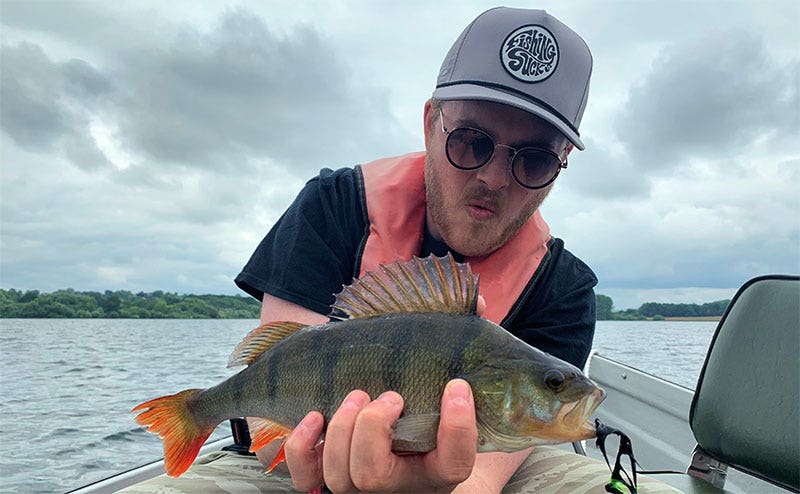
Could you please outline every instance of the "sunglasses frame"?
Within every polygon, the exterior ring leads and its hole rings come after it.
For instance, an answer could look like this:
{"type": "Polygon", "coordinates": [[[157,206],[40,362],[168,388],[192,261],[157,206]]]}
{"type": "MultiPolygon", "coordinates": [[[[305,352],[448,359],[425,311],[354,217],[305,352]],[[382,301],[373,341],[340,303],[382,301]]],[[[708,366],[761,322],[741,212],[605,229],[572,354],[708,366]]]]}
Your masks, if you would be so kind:
{"type": "Polygon", "coordinates": [[[567,159],[563,159],[556,153],[551,150],[536,147],[528,146],[519,149],[506,145],[497,143],[487,131],[471,127],[459,127],[449,130],[446,129],[444,123],[444,115],[442,109],[439,109],[441,128],[442,132],[447,136],[445,146],[445,153],[451,165],[458,169],[466,171],[473,171],[481,168],[491,161],[497,147],[503,147],[512,151],[509,162],[512,176],[517,183],[522,187],[527,189],[534,190],[545,188],[556,180],[562,169],[566,169],[568,165],[567,159]],[[459,130],[468,130],[479,133],[486,136],[493,145],[492,151],[483,163],[474,167],[465,167],[456,163],[450,156],[450,141],[452,134],[459,130]],[[514,162],[518,154],[526,150],[533,150],[542,152],[552,155],[558,160],[559,164],[551,178],[543,184],[534,186],[528,185],[519,180],[514,171],[514,162]]]}

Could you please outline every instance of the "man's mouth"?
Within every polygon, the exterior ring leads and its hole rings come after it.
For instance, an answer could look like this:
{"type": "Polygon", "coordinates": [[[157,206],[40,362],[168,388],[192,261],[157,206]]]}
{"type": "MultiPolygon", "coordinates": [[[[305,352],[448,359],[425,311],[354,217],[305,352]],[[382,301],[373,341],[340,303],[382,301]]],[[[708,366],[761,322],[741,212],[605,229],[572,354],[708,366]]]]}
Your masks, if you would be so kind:
{"type": "Polygon", "coordinates": [[[487,220],[495,217],[498,213],[498,207],[493,201],[479,200],[472,200],[467,202],[467,211],[473,219],[480,221],[487,220]]]}

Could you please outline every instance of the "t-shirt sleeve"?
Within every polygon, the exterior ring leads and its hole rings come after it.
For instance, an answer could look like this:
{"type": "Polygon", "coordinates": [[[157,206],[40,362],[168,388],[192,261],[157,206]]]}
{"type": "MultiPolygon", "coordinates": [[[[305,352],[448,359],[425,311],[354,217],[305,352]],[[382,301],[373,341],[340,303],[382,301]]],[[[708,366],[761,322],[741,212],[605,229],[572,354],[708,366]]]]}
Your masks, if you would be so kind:
{"type": "Polygon", "coordinates": [[[519,314],[511,324],[509,330],[519,338],[541,350],[573,364],[579,368],[583,368],[591,350],[596,320],[596,303],[594,289],[598,279],[588,266],[563,247],[563,241],[554,238],[549,247],[550,259],[536,280],[532,291],[519,314]]]}
{"type": "Polygon", "coordinates": [[[260,301],[265,293],[302,306],[323,315],[327,315],[334,300],[334,294],[339,292],[344,284],[352,280],[354,259],[364,233],[364,222],[358,186],[359,178],[352,168],[334,171],[325,169],[316,177],[308,182],[291,205],[263,239],[235,281],[240,288],[260,301]]]}

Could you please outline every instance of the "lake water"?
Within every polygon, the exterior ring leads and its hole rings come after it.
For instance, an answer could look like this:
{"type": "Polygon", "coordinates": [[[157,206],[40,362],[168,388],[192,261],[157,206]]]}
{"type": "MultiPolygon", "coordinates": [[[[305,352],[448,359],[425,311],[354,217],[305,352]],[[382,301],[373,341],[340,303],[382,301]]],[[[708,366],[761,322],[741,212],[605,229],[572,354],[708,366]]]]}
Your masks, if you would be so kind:
{"type": "MultiPolygon", "coordinates": [[[[233,374],[225,367],[229,353],[245,334],[258,323],[254,320],[62,320],[0,319],[0,389],[4,398],[0,401],[0,492],[63,492],[162,457],[161,440],[139,428],[132,419],[131,408],[144,400],[192,387],[208,387],[233,374]]],[[[716,324],[712,322],[610,322],[598,322],[594,347],[602,354],[689,388],[694,387],[716,324]]],[[[228,425],[222,425],[211,438],[223,438],[228,432],[228,425]]]]}

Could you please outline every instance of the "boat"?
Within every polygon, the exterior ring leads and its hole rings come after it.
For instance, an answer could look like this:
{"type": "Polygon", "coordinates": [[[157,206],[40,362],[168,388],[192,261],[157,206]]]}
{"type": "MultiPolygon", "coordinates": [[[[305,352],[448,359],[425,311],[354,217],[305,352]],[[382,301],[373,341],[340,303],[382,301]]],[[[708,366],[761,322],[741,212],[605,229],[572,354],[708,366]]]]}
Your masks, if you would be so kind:
{"type": "MultiPolygon", "coordinates": [[[[593,351],[587,365],[587,374],[608,393],[606,399],[596,413],[598,420],[624,432],[629,439],[639,472],[688,494],[703,493],[771,493],[800,492],[800,300],[800,276],[768,275],[751,279],[738,290],[719,322],[694,391],[639,370],[631,363],[621,363],[593,351]]],[[[161,459],[69,492],[77,494],[99,494],[112,493],[162,474],[165,467],[161,459]]],[[[589,441],[559,446],[588,457],[607,461],[589,441]]],[[[223,450],[236,449],[236,441],[231,437],[207,443],[199,454],[208,455],[223,450]]]]}
{"type": "Polygon", "coordinates": [[[631,439],[637,460],[644,469],[671,473],[647,474],[688,493],[745,493],[800,492],[800,320],[800,276],[769,275],[752,278],[739,289],[720,320],[710,345],[694,392],[640,371],[631,366],[597,355],[590,357],[589,376],[607,392],[607,398],[596,413],[599,419],[624,431],[631,439]]]}

